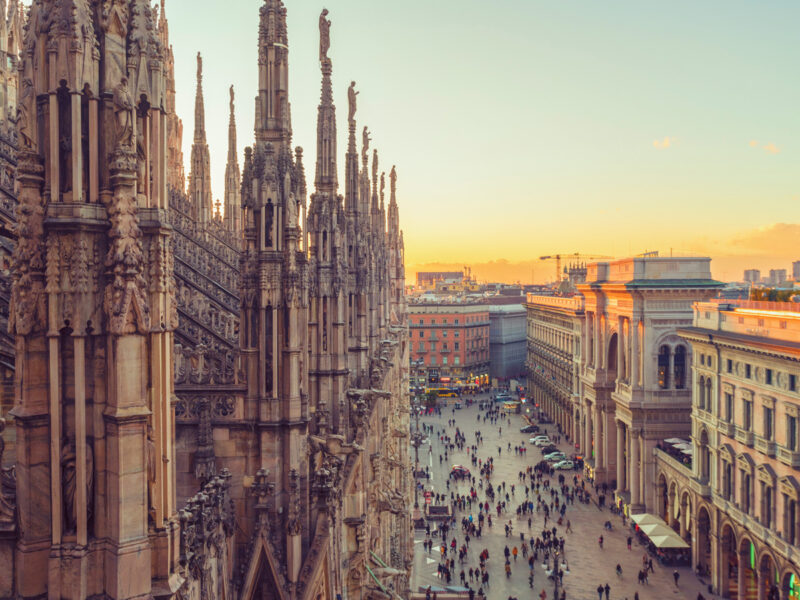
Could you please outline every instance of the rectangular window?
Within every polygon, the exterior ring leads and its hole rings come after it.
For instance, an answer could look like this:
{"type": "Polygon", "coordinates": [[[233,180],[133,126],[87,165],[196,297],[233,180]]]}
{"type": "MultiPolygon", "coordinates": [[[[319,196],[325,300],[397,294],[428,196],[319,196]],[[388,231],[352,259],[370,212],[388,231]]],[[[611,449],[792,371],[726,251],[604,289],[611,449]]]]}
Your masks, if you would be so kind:
{"type": "Polygon", "coordinates": [[[443,330],[442,334],[444,338],[445,337],[448,337],[448,332],[447,330],[443,330]]]}
{"type": "Polygon", "coordinates": [[[770,407],[764,407],[764,437],[768,440],[772,440],[774,436],[774,409],[770,407]]]}
{"type": "Polygon", "coordinates": [[[733,422],[733,393],[725,393],[725,417],[728,422],[731,423],[733,422]]]}
{"type": "Polygon", "coordinates": [[[727,373],[732,373],[733,371],[733,363],[732,359],[727,359],[726,367],[727,373]]]}
{"type": "Polygon", "coordinates": [[[421,341],[419,343],[419,349],[420,351],[424,351],[425,349],[425,343],[421,341]]]}
{"type": "Polygon", "coordinates": [[[787,427],[787,448],[795,453],[797,450],[797,418],[791,415],[787,415],[786,419],[787,427]]]}
{"type": "Polygon", "coordinates": [[[773,383],[773,370],[769,368],[768,367],[765,371],[765,380],[767,385],[772,385],[773,383]]]}
{"type": "Polygon", "coordinates": [[[752,402],[747,400],[743,400],[743,421],[742,426],[745,431],[752,431],[752,402]]]}
{"type": "Polygon", "coordinates": [[[751,365],[749,364],[745,364],[745,378],[750,379],[751,377],[751,365]]]}
{"type": "Polygon", "coordinates": [[[447,320],[445,317],[443,320],[443,324],[447,324],[447,320]]]}
{"type": "Polygon", "coordinates": [[[447,366],[448,362],[448,358],[447,356],[443,356],[442,359],[442,364],[443,366],[447,366]]]}
{"type": "Polygon", "coordinates": [[[430,360],[430,366],[436,366],[437,362],[436,361],[436,357],[435,355],[431,355],[430,360]]]}
{"type": "Polygon", "coordinates": [[[789,390],[793,392],[797,391],[797,376],[793,374],[789,374],[788,378],[788,382],[789,390]]]}
{"type": "Polygon", "coordinates": [[[751,510],[752,482],[752,476],[748,473],[742,472],[742,479],[743,483],[742,494],[742,508],[745,513],[749,514],[751,510]]]}
{"type": "Polygon", "coordinates": [[[424,337],[425,333],[425,332],[421,330],[420,332],[419,330],[419,337],[422,338],[424,337]]]}
{"type": "Polygon", "coordinates": [[[702,354],[700,356],[700,361],[701,365],[705,366],[705,356],[706,355],[702,354]]]}
{"type": "Polygon", "coordinates": [[[459,342],[455,342],[454,345],[454,350],[458,351],[460,346],[459,342]]]}
{"type": "Polygon", "coordinates": [[[456,355],[454,358],[454,365],[458,366],[459,364],[460,366],[460,357],[456,355]]]}
{"type": "Polygon", "coordinates": [[[459,325],[459,320],[457,317],[454,321],[455,326],[456,325],[459,325]]]}
{"type": "Polygon", "coordinates": [[[431,351],[435,351],[436,349],[436,342],[430,342],[430,347],[431,351]]]}
{"type": "Polygon", "coordinates": [[[459,338],[460,336],[460,332],[455,330],[454,335],[455,338],[459,338]]]}
{"type": "Polygon", "coordinates": [[[797,504],[795,500],[784,494],[784,505],[786,513],[786,531],[784,531],[784,536],[788,543],[794,545],[797,537],[796,535],[797,525],[797,504]]]}

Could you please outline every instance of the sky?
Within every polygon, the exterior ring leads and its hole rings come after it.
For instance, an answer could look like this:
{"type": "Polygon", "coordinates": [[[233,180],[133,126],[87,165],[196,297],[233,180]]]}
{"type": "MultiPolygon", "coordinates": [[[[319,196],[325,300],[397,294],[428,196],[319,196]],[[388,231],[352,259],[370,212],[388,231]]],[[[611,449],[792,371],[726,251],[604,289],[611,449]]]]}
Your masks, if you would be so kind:
{"type": "MultiPolygon", "coordinates": [[[[307,179],[312,186],[319,96],[318,17],[323,6],[330,11],[334,95],[338,119],[339,170],[343,172],[346,143],[347,85],[355,79],[358,91],[358,128],[368,125],[384,171],[397,164],[398,198],[405,238],[407,271],[472,266],[482,279],[553,280],[554,264],[538,256],[574,252],[622,257],[650,250],[712,256],[713,275],[724,280],[741,280],[743,267],[791,269],[790,261],[800,259],[800,80],[798,76],[800,3],[793,0],[752,1],[550,0],[326,0],[287,0],[290,56],[290,96],[295,144],[305,147],[307,179]]],[[[251,144],[257,77],[257,31],[260,0],[167,0],[166,7],[176,64],[177,110],[184,122],[184,156],[188,170],[193,128],[196,52],[203,53],[206,121],[215,199],[222,199],[227,148],[228,86],[235,85],[240,166],[245,146],[251,144]]]]}

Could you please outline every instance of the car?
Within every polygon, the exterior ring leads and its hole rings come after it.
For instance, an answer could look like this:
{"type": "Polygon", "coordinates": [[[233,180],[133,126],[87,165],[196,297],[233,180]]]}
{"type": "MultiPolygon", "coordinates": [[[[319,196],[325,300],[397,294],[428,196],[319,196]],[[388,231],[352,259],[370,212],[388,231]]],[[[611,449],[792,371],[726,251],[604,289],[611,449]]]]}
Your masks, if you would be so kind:
{"type": "Polygon", "coordinates": [[[551,445],[540,447],[540,449],[543,455],[545,455],[559,451],[559,449],[556,445],[552,444],[551,445]]]}
{"type": "Polygon", "coordinates": [[[540,430],[538,426],[536,425],[529,425],[522,427],[520,431],[522,433],[538,433],[540,430]]]}
{"type": "Polygon", "coordinates": [[[466,477],[470,476],[470,471],[468,468],[461,465],[453,465],[451,468],[451,474],[455,474],[455,476],[459,476],[466,477]]]}
{"type": "Polygon", "coordinates": [[[540,436],[535,436],[530,438],[529,443],[534,444],[541,440],[549,440],[548,436],[538,435],[540,436]]]}
{"type": "Polygon", "coordinates": [[[545,439],[540,439],[534,442],[534,445],[541,447],[551,445],[553,442],[548,438],[543,438],[545,439]]]}
{"type": "Polygon", "coordinates": [[[567,459],[565,455],[556,455],[545,459],[549,462],[549,463],[554,464],[562,461],[567,459]]]}
{"type": "Polygon", "coordinates": [[[554,451],[544,455],[545,460],[556,462],[560,460],[566,460],[566,453],[559,451],[554,451]]]}
{"type": "Polygon", "coordinates": [[[562,460],[552,465],[554,469],[563,470],[574,470],[575,468],[573,461],[566,459],[568,460],[562,460]]]}

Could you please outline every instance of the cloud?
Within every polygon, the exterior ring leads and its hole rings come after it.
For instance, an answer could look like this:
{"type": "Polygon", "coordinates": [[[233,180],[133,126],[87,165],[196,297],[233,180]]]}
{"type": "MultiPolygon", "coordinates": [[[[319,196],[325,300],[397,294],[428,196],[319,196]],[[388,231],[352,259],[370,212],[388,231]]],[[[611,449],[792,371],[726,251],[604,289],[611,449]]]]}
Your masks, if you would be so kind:
{"type": "Polygon", "coordinates": [[[761,146],[760,142],[756,140],[751,140],[748,145],[752,148],[759,148],[766,152],[770,154],[778,154],[781,150],[774,143],[770,142],[761,146]]]}
{"type": "Polygon", "coordinates": [[[732,246],[749,254],[758,254],[774,256],[795,256],[797,252],[797,241],[800,237],[800,223],[776,223],[766,227],[744,232],[732,240],[732,246]]]}
{"type": "Polygon", "coordinates": [[[653,140],[653,146],[657,149],[665,149],[670,147],[676,142],[676,138],[667,136],[666,136],[661,140],[653,140]]]}

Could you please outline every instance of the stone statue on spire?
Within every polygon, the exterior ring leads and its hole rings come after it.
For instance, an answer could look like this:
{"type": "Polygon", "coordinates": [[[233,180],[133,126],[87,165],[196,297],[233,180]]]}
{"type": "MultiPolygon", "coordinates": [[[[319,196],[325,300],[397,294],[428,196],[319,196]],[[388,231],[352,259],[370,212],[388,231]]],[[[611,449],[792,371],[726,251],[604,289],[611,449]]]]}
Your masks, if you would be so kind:
{"type": "Polygon", "coordinates": [[[197,80],[198,86],[199,86],[202,80],[202,59],[201,54],[199,51],[197,54],[197,80]]]}
{"type": "Polygon", "coordinates": [[[357,108],[357,96],[359,92],[355,90],[356,81],[352,81],[348,90],[348,100],[349,106],[348,121],[353,127],[355,124],[355,116],[357,108]]]}
{"type": "Polygon", "coordinates": [[[322,64],[329,60],[327,54],[330,47],[330,33],[331,21],[327,19],[328,11],[327,9],[323,9],[320,15],[319,20],[320,38],[319,59],[322,64]]]}
{"type": "Polygon", "coordinates": [[[232,84],[229,89],[230,99],[229,106],[230,110],[230,114],[234,114],[234,87],[232,84]]]}
{"type": "Polygon", "coordinates": [[[366,162],[368,159],[368,151],[371,138],[370,139],[369,131],[367,126],[364,126],[362,134],[362,160],[366,162]]]}
{"type": "Polygon", "coordinates": [[[396,192],[396,185],[397,179],[396,166],[393,165],[390,174],[390,191],[392,196],[394,196],[396,192]]]}
{"type": "Polygon", "coordinates": [[[378,158],[378,152],[376,148],[373,150],[372,173],[373,186],[377,187],[378,173],[378,167],[379,163],[378,158]]]}

